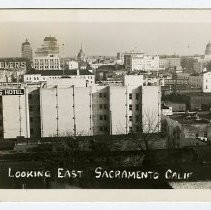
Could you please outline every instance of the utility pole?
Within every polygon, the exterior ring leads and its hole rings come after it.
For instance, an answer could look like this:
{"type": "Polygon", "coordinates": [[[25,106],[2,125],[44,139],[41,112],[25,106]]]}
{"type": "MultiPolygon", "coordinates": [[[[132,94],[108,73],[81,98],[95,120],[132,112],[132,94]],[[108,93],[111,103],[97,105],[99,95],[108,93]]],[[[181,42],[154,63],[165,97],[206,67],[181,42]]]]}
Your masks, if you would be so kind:
{"type": "Polygon", "coordinates": [[[64,76],[65,67],[64,64],[64,42],[62,45],[62,64],[63,76],[64,76]]]}

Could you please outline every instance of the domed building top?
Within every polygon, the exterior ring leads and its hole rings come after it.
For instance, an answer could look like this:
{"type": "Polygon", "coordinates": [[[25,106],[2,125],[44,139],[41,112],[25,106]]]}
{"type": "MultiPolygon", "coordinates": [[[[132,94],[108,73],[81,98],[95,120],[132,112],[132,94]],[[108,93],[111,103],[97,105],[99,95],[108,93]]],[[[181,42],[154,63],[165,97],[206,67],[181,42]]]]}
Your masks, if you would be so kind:
{"type": "Polygon", "coordinates": [[[83,51],[82,46],[81,44],[81,48],[77,56],[77,57],[79,61],[83,61],[85,58],[85,53],[83,51]]]}
{"type": "Polygon", "coordinates": [[[210,40],[209,42],[206,46],[205,53],[205,55],[211,55],[211,45],[210,40]]]}
{"type": "Polygon", "coordinates": [[[23,44],[22,42],[22,45],[30,45],[29,41],[28,40],[27,38],[26,40],[23,44]]]}

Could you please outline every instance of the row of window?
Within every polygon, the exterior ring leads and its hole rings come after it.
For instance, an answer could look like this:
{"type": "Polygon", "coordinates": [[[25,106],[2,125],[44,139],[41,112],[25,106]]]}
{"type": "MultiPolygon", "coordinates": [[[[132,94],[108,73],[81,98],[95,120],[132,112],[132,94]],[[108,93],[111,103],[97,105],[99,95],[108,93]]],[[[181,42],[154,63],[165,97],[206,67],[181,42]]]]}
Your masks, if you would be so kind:
{"type": "MultiPolygon", "coordinates": [[[[138,111],[139,109],[139,104],[136,104],[135,106],[135,110],[138,111]]],[[[129,110],[132,110],[132,106],[133,108],[132,104],[129,104],[129,110]]]]}
{"type": "Polygon", "coordinates": [[[108,127],[106,126],[102,126],[98,128],[100,129],[98,130],[103,131],[108,131],[108,127]]]}
{"type": "Polygon", "coordinates": [[[107,120],[107,115],[100,115],[99,118],[101,120],[107,120]]]}
{"type": "MultiPolygon", "coordinates": [[[[129,128],[129,133],[132,133],[133,131],[133,127],[131,125],[129,128]]],[[[135,131],[138,132],[140,131],[140,127],[138,126],[136,126],[135,131]]]]}
{"type": "MultiPolygon", "coordinates": [[[[139,93],[136,93],[135,95],[135,99],[138,100],[139,98],[139,93]]],[[[132,100],[133,96],[133,94],[131,92],[129,95],[129,99],[132,100]]]]}
{"type": "Polygon", "coordinates": [[[107,109],[107,104],[100,104],[99,107],[101,109],[107,109]]]}
{"type": "Polygon", "coordinates": [[[102,98],[106,98],[107,96],[107,94],[105,93],[99,93],[99,97],[102,98]]]}
{"type": "MultiPolygon", "coordinates": [[[[136,115],[135,117],[135,121],[136,123],[139,122],[139,115],[136,115]]],[[[133,121],[133,116],[129,116],[129,121],[133,121]]]]}
{"type": "Polygon", "coordinates": [[[50,60],[51,64],[52,62],[59,63],[59,59],[36,59],[35,58],[34,63],[40,63],[38,62],[43,63],[48,63],[50,60]]]}

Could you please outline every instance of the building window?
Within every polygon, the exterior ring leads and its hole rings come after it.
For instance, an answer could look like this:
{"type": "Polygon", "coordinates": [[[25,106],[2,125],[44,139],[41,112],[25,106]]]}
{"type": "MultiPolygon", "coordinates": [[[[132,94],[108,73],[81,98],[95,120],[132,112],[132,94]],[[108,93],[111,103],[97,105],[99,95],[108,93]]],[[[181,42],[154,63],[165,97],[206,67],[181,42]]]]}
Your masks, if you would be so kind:
{"type": "Polygon", "coordinates": [[[129,110],[132,110],[132,104],[129,104],[129,110]]]}
{"type": "Polygon", "coordinates": [[[139,109],[139,104],[136,104],[136,111],[140,110],[139,109]]]}
{"type": "Polygon", "coordinates": [[[129,97],[129,99],[132,99],[132,94],[130,92],[129,97]]]}
{"type": "Polygon", "coordinates": [[[105,94],[104,92],[103,97],[106,98],[107,96],[106,92],[105,94]]]}
{"type": "Polygon", "coordinates": [[[107,109],[107,104],[104,104],[104,109],[107,109]]]}
{"type": "Polygon", "coordinates": [[[31,106],[29,106],[29,111],[33,111],[33,107],[31,106]]]}
{"type": "Polygon", "coordinates": [[[104,115],[104,120],[107,120],[107,115],[104,115]]]}
{"type": "Polygon", "coordinates": [[[34,131],[32,127],[30,130],[30,134],[33,135],[34,131]]]}
{"type": "Polygon", "coordinates": [[[101,104],[100,103],[99,108],[102,109],[103,105],[101,104]]]}
{"type": "Polygon", "coordinates": [[[137,92],[136,94],[136,100],[140,99],[139,98],[139,94],[137,92]]]}
{"type": "Polygon", "coordinates": [[[129,121],[132,121],[132,116],[129,116],[129,121]]]}
{"type": "Polygon", "coordinates": [[[100,131],[103,131],[103,127],[100,127],[100,131]]]}
{"type": "Polygon", "coordinates": [[[130,125],[129,130],[130,134],[132,131],[132,127],[130,125]]]}
{"type": "Polygon", "coordinates": [[[103,116],[101,114],[100,116],[100,120],[103,120],[103,116]]]}
{"type": "Polygon", "coordinates": [[[99,93],[99,97],[102,98],[102,93],[99,93]]]}

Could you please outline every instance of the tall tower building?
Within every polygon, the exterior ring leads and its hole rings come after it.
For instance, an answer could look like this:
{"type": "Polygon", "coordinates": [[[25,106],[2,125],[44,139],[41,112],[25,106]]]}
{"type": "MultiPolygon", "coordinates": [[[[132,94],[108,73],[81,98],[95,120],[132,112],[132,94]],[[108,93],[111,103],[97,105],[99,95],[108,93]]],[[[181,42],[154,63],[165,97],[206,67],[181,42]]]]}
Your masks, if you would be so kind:
{"type": "Polygon", "coordinates": [[[50,37],[45,37],[43,43],[40,48],[38,48],[35,52],[35,56],[33,60],[33,65],[36,70],[60,70],[60,61],[59,50],[59,46],[57,42],[57,39],[54,37],[48,36],[50,37]]]}
{"type": "Polygon", "coordinates": [[[49,54],[58,55],[59,53],[59,46],[57,42],[57,39],[54,37],[48,36],[50,37],[45,37],[43,43],[40,48],[39,47],[35,53],[36,56],[41,57],[48,56],[49,54]]]}
{"type": "Polygon", "coordinates": [[[22,50],[21,48],[22,57],[25,58],[30,59],[28,60],[32,61],[32,49],[28,40],[27,38],[26,41],[22,43],[22,50]]]}
{"type": "Polygon", "coordinates": [[[205,55],[211,55],[211,45],[210,40],[206,46],[205,53],[205,55]]]}

